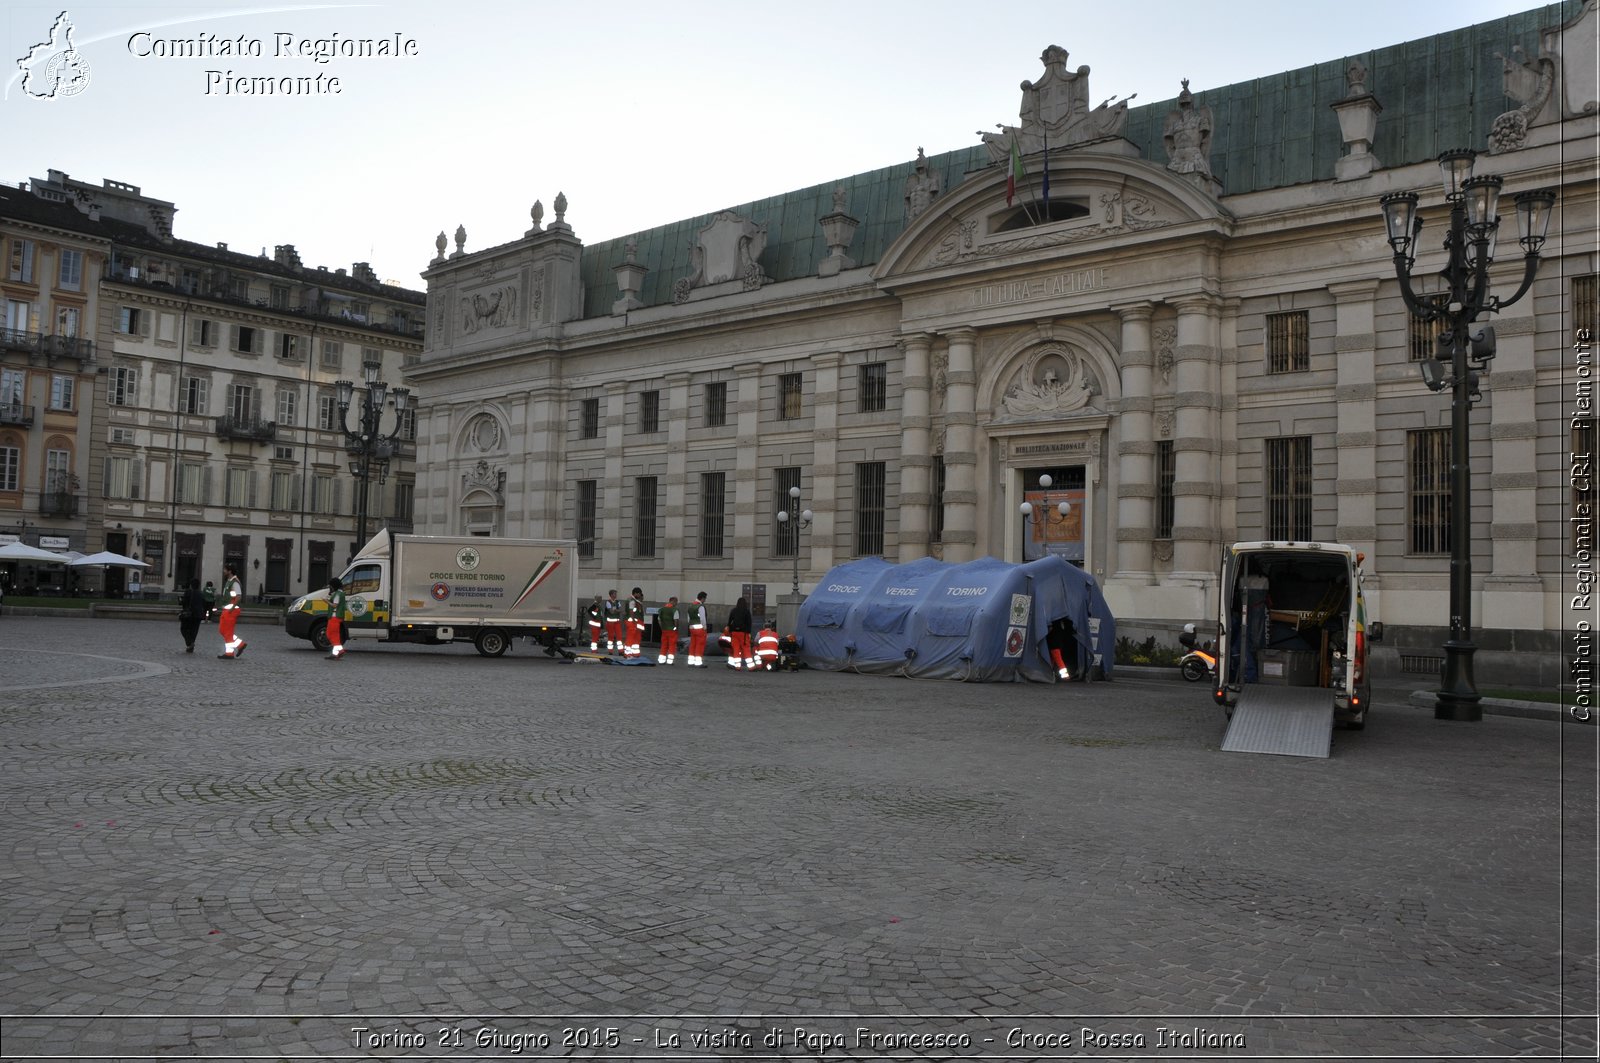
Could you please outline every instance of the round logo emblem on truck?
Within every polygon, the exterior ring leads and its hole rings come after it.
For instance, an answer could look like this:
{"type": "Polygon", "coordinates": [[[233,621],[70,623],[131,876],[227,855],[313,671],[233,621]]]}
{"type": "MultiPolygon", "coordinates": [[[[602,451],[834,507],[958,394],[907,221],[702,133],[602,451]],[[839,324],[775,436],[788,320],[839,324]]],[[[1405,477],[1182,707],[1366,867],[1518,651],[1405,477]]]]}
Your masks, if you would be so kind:
{"type": "Polygon", "coordinates": [[[477,568],[481,562],[481,556],[475,548],[469,547],[463,547],[456,555],[457,564],[462,570],[471,571],[477,568]]]}
{"type": "Polygon", "coordinates": [[[447,583],[437,582],[431,586],[431,595],[435,601],[442,601],[447,599],[450,595],[450,588],[447,583]]]}

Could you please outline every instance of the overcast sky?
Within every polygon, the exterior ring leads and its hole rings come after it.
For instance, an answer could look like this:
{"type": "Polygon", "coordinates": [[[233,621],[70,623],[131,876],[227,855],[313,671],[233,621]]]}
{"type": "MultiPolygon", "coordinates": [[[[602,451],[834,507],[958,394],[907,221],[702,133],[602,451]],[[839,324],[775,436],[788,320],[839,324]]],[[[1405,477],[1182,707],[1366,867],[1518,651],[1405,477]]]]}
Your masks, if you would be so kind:
{"type": "Polygon", "coordinates": [[[306,265],[334,268],[370,260],[380,277],[418,289],[438,232],[465,225],[469,252],[520,237],[539,198],[550,222],[558,191],[570,200],[566,219],[585,242],[597,242],[845,176],[973,144],[976,130],[1016,122],[1020,81],[1039,77],[1042,48],[1056,43],[1070,51],[1069,69],[1089,64],[1092,101],[1136,95],[1135,106],[1173,98],[1186,77],[1194,92],[1346,56],[1538,7],[1523,0],[1143,0],[1137,4],[1076,0],[716,2],[410,0],[362,4],[8,3],[0,11],[0,179],[16,184],[55,169],[96,184],[109,177],[177,205],[176,236],[247,252],[294,243],[306,265]],[[30,94],[50,86],[51,29],[65,9],[87,78],[49,98],[30,94]],[[317,60],[298,51],[355,39],[400,40],[400,56],[317,60]],[[245,95],[235,80],[319,77],[322,90],[299,95],[245,95]],[[26,89],[16,61],[33,53],[35,76],[26,89]],[[259,55],[220,52],[241,39],[259,55]]]}

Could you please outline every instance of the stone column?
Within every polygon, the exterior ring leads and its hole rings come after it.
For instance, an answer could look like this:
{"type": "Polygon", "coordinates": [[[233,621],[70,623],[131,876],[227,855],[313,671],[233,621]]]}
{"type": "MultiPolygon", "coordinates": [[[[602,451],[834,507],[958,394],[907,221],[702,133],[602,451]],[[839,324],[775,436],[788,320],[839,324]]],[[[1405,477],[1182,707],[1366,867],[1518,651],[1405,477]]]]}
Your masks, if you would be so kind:
{"type": "Polygon", "coordinates": [[[903,563],[927,556],[929,549],[932,495],[930,441],[930,352],[932,337],[926,334],[915,334],[904,338],[901,343],[903,356],[900,522],[898,560],[903,563]]]}
{"type": "MultiPolygon", "coordinates": [[[[1336,437],[1337,478],[1331,507],[1314,505],[1317,538],[1327,534],[1327,517],[1332,517],[1331,533],[1335,541],[1352,546],[1373,558],[1377,527],[1376,408],[1376,331],[1374,302],[1380,283],[1375,279],[1329,284],[1328,288],[1336,301],[1336,437]]],[[[1317,484],[1319,500],[1325,496],[1317,484]]]]}
{"type": "Polygon", "coordinates": [[[944,457],[946,468],[944,559],[956,563],[974,560],[976,555],[977,488],[975,390],[975,329],[961,328],[948,333],[948,366],[946,380],[946,425],[944,457]]]}
{"type": "Polygon", "coordinates": [[[733,478],[733,511],[734,521],[732,566],[725,578],[736,584],[748,579],[753,570],[757,537],[757,521],[769,519],[766,515],[756,513],[761,467],[758,450],[761,379],[760,363],[747,363],[735,367],[737,395],[735,402],[737,456],[733,478]]]}
{"type": "Polygon", "coordinates": [[[514,456],[522,447],[522,487],[516,507],[512,505],[513,490],[509,483],[506,492],[506,534],[514,527],[520,529],[516,534],[534,537],[557,538],[564,536],[565,501],[569,494],[564,476],[566,467],[565,445],[567,397],[564,389],[553,386],[538,386],[527,392],[525,409],[511,408],[513,420],[510,453],[514,456]],[[524,425],[520,441],[517,420],[520,413],[524,425]]]}
{"type": "MultiPolygon", "coordinates": [[[[1535,373],[1535,319],[1527,317],[1495,320],[1497,355],[1481,386],[1494,394],[1489,404],[1489,493],[1491,508],[1487,544],[1492,553],[1476,613],[1481,628],[1540,630],[1546,626],[1543,614],[1544,597],[1538,571],[1535,507],[1538,469],[1535,373]]],[[[1480,528],[1474,538],[1475,554],[1481,551],[1486,541],[1480,528]]],[[[1564,521],[1559,534],[1564,538],[1571,536],[1571,526],[1564,521]]],[[[1473,448],[1482,455],[1484,443],[1475,440],[1473,448]]]]}
{"type": "MultiPolygon", "coordinates": [[[[836,353],[825,353],[812,358],[816,373],[812,462],[809,478],[802,473],[802,507],[814,510],[814,520],[811,527],[800,532],[801,585],[803,590],[808,580],[826,573],[833,565],[833,531],[836,526],[834,500],[837,494],[839,470],[838,393],[842,356],[836,353]]],[[[788,499],[778,502],[787,508],[788,499]]]]}
{"type": "Polygon", "coordinates": [[[1114,308],[1121,316],[1121,374],[1122,396],[1119,411],[1117,454],[1119,465],[1116,531],[1114,538],[1116,557],[1113,578],[1138,586],[1153,582],[1152,550],[1155,486],[1152,382],[1153,358],[1151,339],[1152,303],[1140,303],[1114,308]]]}
{"type": "Polygon", "coordinates": [[[698,523],[690,518],[687,503],[686,449],[688,424],[690,373],[667,373],[666,382],[667,452],[663,507],[664,574],[682,573],[686,556],[698,556],[698,523]]]}
{"type": "Polygon", "coordinates": [[[1174,352],[1176,388],[1175,462],[1174,579],[1204,583],[1215,578],[1220,546],[1217,513],[1219,438],[1218,420],[1219,398],[1218,352],[1215,343],[1217,303],[1211,296],[1191,296],[1178,299],[1177,341],[1174,352]]]}
{"type": "Polygon", "coordinates": [[[627,383],[623,381],[611,381],[606,384],[602,410],[605,440],[605,473],[599,485],[603,493],[598,509],[603,549],[600,553],[601,575],[614,580],[621,573],[622,559],[630,553],[631,532],[624,523],[624,496],[628,490],[623,463],[626,427],[627,383]]]}

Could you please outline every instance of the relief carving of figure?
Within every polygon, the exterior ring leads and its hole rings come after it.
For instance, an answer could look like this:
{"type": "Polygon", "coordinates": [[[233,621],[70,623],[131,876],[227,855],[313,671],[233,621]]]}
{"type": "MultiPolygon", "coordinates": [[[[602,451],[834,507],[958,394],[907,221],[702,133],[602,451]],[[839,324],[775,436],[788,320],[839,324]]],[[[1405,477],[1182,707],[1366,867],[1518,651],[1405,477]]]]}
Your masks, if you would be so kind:
{"type": "Polygon", "coordinates": [[[465,335],[472,335],[484,329],[494,329],[516,324],[518,289],[513,285],[508,284],[489,291],[479,291],[460,299],[461,324],[465,335]]]}
{"type": "Polygon", "coordinates": [[[1088,80],[1090,69],[1086,64],[1070,74],[1065,68],[1069,52],[1053,44],[1040,55],[1046,71],[1038,82],[1023,81],[1018,126],[1001,126],[999,133],[979,132],[993,163],[1009,159],[1012,143],[1024,155],[1042,151],[1048,145],[1064,148],[1122,134],[1126,126],[1127,107],[1133,96],[1119,100],[1112,96],[1091,110],[1088,80]]]}
{"type": "Polygon", "coordinates": [[[1188,79],[1183,79],[1181,92],[1178,98],[1178,109],[1169,113],[1164,124],[1163,140],[1169,158],[1168,169],[1178,173],[1198,173],[1207,177],[1212,176],[1209,160],[1213,122],[1212,109],[1208,106],[1195,107],[1188,79]]]}
{"type": "Polygon", "coordinates": [[[1002,397],[1001,404],[1007,413],[1022,416],[1068,412],[1085,407],[1099,390],[1091,372],[1080,357],[1068,350],[1052,347],[1034,359],[1033,364],[1022,372],[1002,397]]]}

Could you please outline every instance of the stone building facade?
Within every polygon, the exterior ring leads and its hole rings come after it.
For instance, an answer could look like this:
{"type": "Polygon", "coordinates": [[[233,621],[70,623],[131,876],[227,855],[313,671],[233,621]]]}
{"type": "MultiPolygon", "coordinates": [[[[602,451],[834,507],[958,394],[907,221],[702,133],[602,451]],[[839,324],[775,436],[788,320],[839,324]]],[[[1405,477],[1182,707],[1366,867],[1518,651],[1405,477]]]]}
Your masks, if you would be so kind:
{"type": "MultiPolygon", "coordinates": [[[[1574,447],[1572,336],[1595,315],[1595,6],[1592,2],[1558,4],[1429,41],[1399,45],[1242,85],[1200,91],[1136,110],[1115,98],[1090,108],[1089,71],[1050,46],[1012,125],[972,146],[621,238],[587,246],[575,235],[563,196],[518,239],[475,252],[441,234],[427,272],[429,318],[422,360],[408,372],[420,395],[418,530],[578,538],[586,592],[641,585],[652,599],[706,590],[720,603],[753,591],[768,605],[854,556],[1020,559],[1048,549],[1084,564],[1100,581],[1124,631],[1163,631],[1214,615],[1218,561],[1226,543],[1252,539],[1340,540],[1366,552],[1370,599],[1396,645],[1438,646],[1449,597],[1448,398],[1429,391],[1418,370],[1435,337],[1404,310],[1377,201],[1387,191],[1418,190],[1433,233],[1447,217],[1435,156],[1450,147],[1476,146],[1479,172],[1502,175],[1506,194],[1548,186],[1560,198],[1533,291],[1494,318],[1499,350],[1472,421],[1474,561],[1484,667],[1497,650],[1556,649],[1566,612],[1562,591],[1576,498],[1565,458],[1574,447]],[[776,518],[801,507],[814,514],[805,528],[776,518]]],[[[1520,280],[1522,259],[1507,198],[1499,244],[1506,295],[1520,280]]],[[[1427,238],[1415,272],[1422,279],[1445,260],[1427,238]]]]}
{"type": "MultiPolygon", "coordinates": [[[[39,417],[0,419],[0,461],[14,453],[19,474],[0,483],[0,529],[32,545],[85,554],[109,549],[147,562],[136,587],[142,597],[168,593],[194,579],[220,581],[223,562],[235,564],[250,594],[280,599],[324,586],[355,550],[360,499],[337,414],[335,381],[361,381],[369,363],[383,380],[399,385],[405,365],[421,357],[423,293],[380,282],[364,262],[347,271],[305,267],[291,244],[257,256],[182,240],[173,233],[176,207],[121,181],[88,184],[52,170],[21,188],[0,189],[0,245],[18,264],[33,255],[31,277],[0,280],[9,311],[0,368],[28,399],[17,410],[39,417]]],[[[413,413],[404,414],[402,442],[383,484],[373,478],[367,501],[372,526],[411,527],[413,413]]],[[[135,587],[130,570],[90,569],[78,580],[58,566],[11,566],[16,582],[117,595],[135,587]]],[[[391,408],[380,426],[386,432],[398,426],[391,408]]]]}

